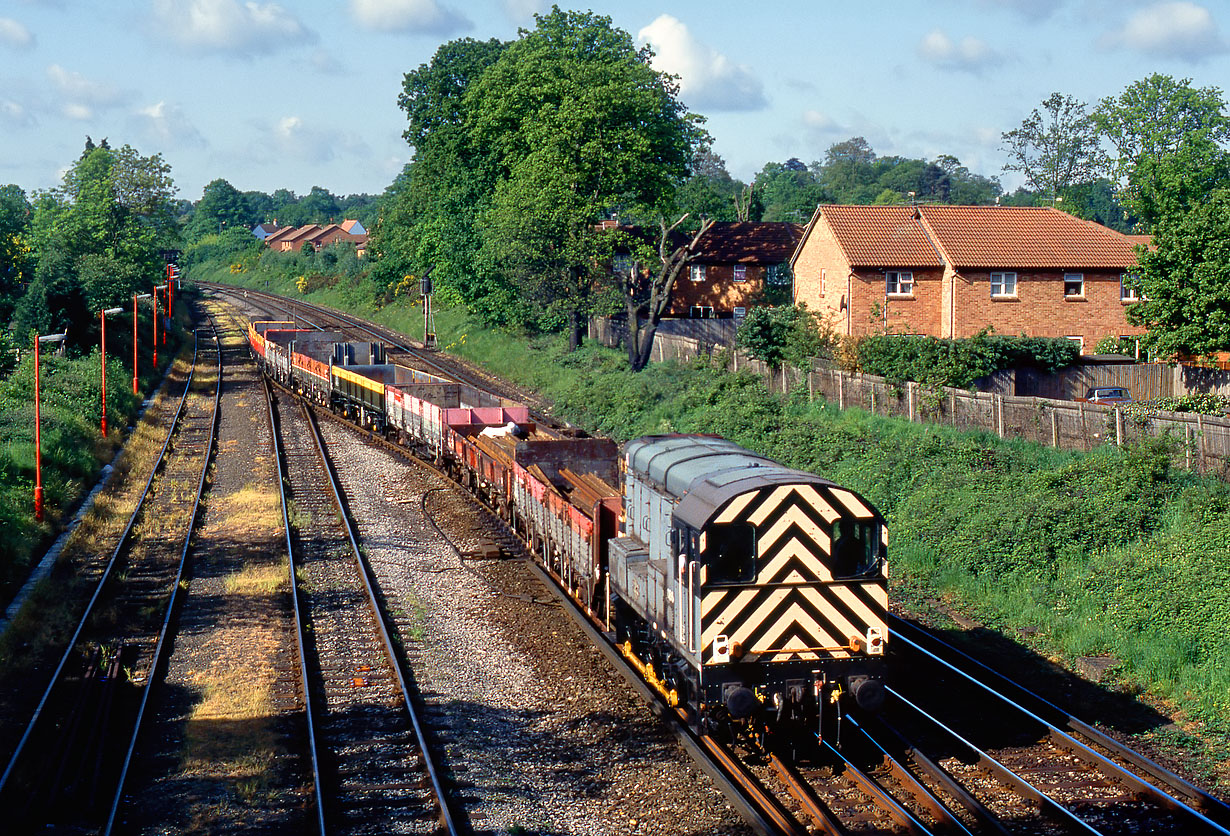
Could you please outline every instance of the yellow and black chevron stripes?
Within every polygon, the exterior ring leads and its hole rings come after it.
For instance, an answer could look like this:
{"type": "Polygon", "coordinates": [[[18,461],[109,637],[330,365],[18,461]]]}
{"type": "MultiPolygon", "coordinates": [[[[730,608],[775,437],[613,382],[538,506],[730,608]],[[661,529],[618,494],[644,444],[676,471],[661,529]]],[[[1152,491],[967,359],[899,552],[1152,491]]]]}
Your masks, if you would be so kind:
{"type": "Polygon", "coordinates": [[[702,635],[702,660],[712,665],[712,642],[717,635],[724,635],[744,648],[744,661],[766,661],[815,660],[825,658],[848,658],[856,652],[851,646],[851,638],[866,636],[869,626],[885,631],[887,596],[883,581],[874,581],[798,586],[713,588],[705,593],[702,603],[704,629],[702,635]]]}
{"type": "Polygon", "coordinates": [[[757,584],[797,583],[801,584],[824,583],[833,579],[829,558],[831,548],[830,537],[833,522],[842,516],[837,507],[861,518],[872,519],[874,513],[854,495],[842,489],[803,484],[778,486],[749,492],[736,497],[715,519],[717,524],[748,523],[757,529],[757,584]]]}

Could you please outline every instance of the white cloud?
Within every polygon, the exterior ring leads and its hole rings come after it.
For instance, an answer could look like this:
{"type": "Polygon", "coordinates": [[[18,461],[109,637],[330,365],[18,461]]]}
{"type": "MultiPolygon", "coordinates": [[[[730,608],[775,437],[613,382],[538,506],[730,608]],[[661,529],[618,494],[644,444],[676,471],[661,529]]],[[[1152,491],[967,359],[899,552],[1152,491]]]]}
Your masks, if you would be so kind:
{"type": "Polygon", "coordinates": [[[506,15],[514,22],[519,24],[530,21],[533,15],[543,12],[545,8],[545,0],[503,0],[506,15]]]}
{"type": "Polygon", "coordinates": [[[57,64],[52,64],[46,70],[53,87],[60,95],[60,111],[68,118],[82,121],[92,119],[97,109],[107,109],[122,104],[127,96],[111,85],[91,80],[79,73],[68,70],[57,64]]]}
{"type": "Polygon", "coordinates": [[[447,35],[471,29],[473,25],[464,14],[435,0],[350,0],[351,13],[363,27],[378,31],[401,32],[411,31],[417,33],[447,35]]]}
{"type": "Polygon", "coordinates": [[[1061,4],[1063,0],[981,0],[982,5],[998,8],[1005,8],[1018,14],[1025,18],[1037,21],[1049,17],[1061,4]]]}
{"type": "Polygon", "coordinates": [[[842,132],[845,129],[829,115],[817,110],[812,109],[804,112],[802,119],[803,123],[807,129],[820,133],[829,134],[842,132]]]}
{"type": "Polygon", "coordinates": [[[650,44],[656,54],[652,62],[656,69],[679,77],[681,98],[692,108],[720,111],[748,111],[761,109],[767,106],[762,84],[747,66],[737,64],[711,47],[696,40],[682,21],[664,13],[637,34],[637,40],[650,44]]]}
{"type": "Polygon", "coordinates": [[[272,53],[280,49],[317,41],[316,34],[304,26],[290,11],[275,3],[241,2],[234,0],[153,0],[154,20],[163,33],[181,45],[200,52],[218,52],[248,57],[272,53]]]}
{"type": "Polygon", "coordinates": [[[1105,46],[1124,47],[1158,57],[1179,59],[1193,63],[1199,62],[1212,55],[1227,51],[1227,45],[1220,35],[1216,22],[1208,9],[1195,3],[1180,0],[1176,2],[1158,3],[1136,12],[1119,28],[1107,34],[1103,40],[1105,46]]]}
{"type": "Polygon", "coordinates": [[[968,36],[955,43],[943,30],[935,29],[923,37],[917,48],[918,55],[924,60],[941,69],[968,72],[977,76],[1003,62],[1002,56],[991,48],[985,41],[968,36]]]}
{"type": "Polygon", "coordinates": [[[35,39],[32,33],[21,23],[10,18],[0,17],[0,44],[6,45],[15,49],[28,49],[34,45],[35,39]]]}
{"type": "Polygon", "coordinates": [[[206,143],[202,135],[177,105],[168,105],[164,100],[137,110],[134,117],[143,132],[164,147],[172,148],[203,147],[206,143]]]}
{"type": "Polygon", "coordinates": [[[4,98],[0,100],[0,119],[3,123],[17,127],[31,127],[38,123],[35,117],[26,107],[19,102],[12,99],[4,98]]]}
{"type": "Polygon", "coordinates": [[[368,147],[360,137],[339,131],[311,126],[298,116],[287,116],[280,119],[273,129],[271,138],[274,146],[281,155],[318,164],[328,162],[343,156],[368,154],[368,147]]]}

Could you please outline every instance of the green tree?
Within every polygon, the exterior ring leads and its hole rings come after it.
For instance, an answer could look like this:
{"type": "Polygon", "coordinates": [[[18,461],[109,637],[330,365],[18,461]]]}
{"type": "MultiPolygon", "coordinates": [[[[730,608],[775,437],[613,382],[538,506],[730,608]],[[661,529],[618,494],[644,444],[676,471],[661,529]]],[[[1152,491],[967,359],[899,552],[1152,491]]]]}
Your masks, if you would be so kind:
{"type": "Polygon", "coordinates": [[[779,307],[756,307],[751,310],[740,325],[736,338],[737,346],[745,349],[754,357],[777,369],[784,361],[802,366],[815,357],[831,356],[836,343],[836,336],[821,326],[818,316],[804,306],[788,305],[779,307]]]}
{"type": "Polygon", "coordinates": [[[248,202],[245,196],[227,181],[219,178],[206,185],[201,198],[196,205],[193,217],[185,230],[185,237],[192,242],[205,235],[220,233],[224,227],[238,228],[250,228],[253,224],[248,202]]]}
{"type": "Polygon", "coordinates": [[[1126,309],[1129,321],[1148,328],[1141,344],[1154,356],[1197,355],[1230,349],[1230,187],[1217,190],[1181,216],[1163,216],[1153,235],[1153,247],[1140,251],[1138,277],[1142,300],[1126,309]]]}
{"type": "Polygon", "coordinates": [[[737,202],[746,187],[743,183],[733,178],[727,170],[723,159],[706,146],[698,150],[692,162],[692,174],[678,189],[675,202],[677,215],[688,214],[695,217],[705,217],[717,221],[738,221],[737,202]]]}
{"type": "Polygon", "coordinates": [[[1211,191],[1230,183],[1225,144],[1230,141],[1230,119],[1222,92],[1216,87],[1192,88],[1189,78],[1177,81],[1170,76],[1156,73],[1128,86],[1118,97],[1103,98],[1092,116],[1095,124],[1114,149],[1111,171],[1120,189],[1120,198],[1149,229],[1163,221],[1164,216],[1184,213],[1211,191]]]}
{"type": "Polygon", "coordinates": [[[703,136],[697,120],[678,102],[676,82],[651,67],[651,51],[637,48],[629,34],[613,26],[610,18],[587,13],[565,12],[554,6],[550,13],[536,16],[536,29],[521,34],[467,91],[465,101],[472,143],[494,151],[499,181],[483,219],[487,263],[516,285],[531,287],[550,312],[567,317],[571,346],[578,345],[595,288],[610,273],[595,266],[609,261],[611,238],[599,229],[600,222],[615,215],[646,214],[669,205],[703,136]]]}
{"type": "Polygon", "coordinates": [[[1072,97],[1055,92],[1042,103],[1042,112],[1035,108],[1019,127],[1001,135],[1010,160],[1003,167],[1003,171],[1015,171],[1024,175],[1027,186],[1051,197],[1061,197],[1069,187],[1095,180],[1105,170],[1107,163],[1095,122],[1087,110],[1087,105],[1072,97]]]}
{"type": "Polygon", "coordinates": [[[0,188],[0,323],[8,322],[17,300],[24,289],[24,284],[29,281],[32,268],[29,239],[32,208],[23,190],[12,184],[0,188]]]}
{"type": "Polygon", "coordinates": [[[409,119],[403,136],[414,149],[414,159],[382,196],[382,220],[372,231],[372,247],[383,262],[373,272],[395,285],[406,273],[420,275],[430,267],[438,294],[465,304],[493,324],[508,321],[510,292],[476,260],[481,244],[476,221],[490,203],[496,181],[493,152],[474,143],[468,130],[466,91],[499,57],[507,45],[497,40],[460,39],[441,45],[430,62],[405,75],[398,103],[409,119]]]}
{"type": "Polygon", "coordinates": [[[750,219],[763,221],[804,223],[811,217],[820,202],[832,202],[828,193],[813,171],[804,165],[794,165],[789,161],[785,163],[770,162],[766,164],[753,180],[750,219]]]}

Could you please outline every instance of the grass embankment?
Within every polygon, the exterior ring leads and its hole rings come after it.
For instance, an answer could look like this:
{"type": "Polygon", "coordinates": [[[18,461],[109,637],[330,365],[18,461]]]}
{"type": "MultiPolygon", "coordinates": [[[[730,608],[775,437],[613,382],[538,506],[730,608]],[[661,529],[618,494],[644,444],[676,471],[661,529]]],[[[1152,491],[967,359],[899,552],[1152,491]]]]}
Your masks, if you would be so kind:
{"type": "MultiPolygon", "coordinates": [[[[132,393],[132,329],[112,324],[107,353],[107,397],[108,437],[104,439],[100,432],[102,358],[97,346],[82,356],[59,357],[45,350],[40,360],[42,474],[45,504],[45,522],[34,521],[32,496],[35,479],[34,384],[33,351],[26,351],[15,371],[0,383],[0,532],[0,600],[7,601],[27,577],[32,566],[69,511],[78,503],[127,436],[127,427],[141,406],[141,398],[132,393]]],[[[142,322],[140,348],[141,392],[148,392],[157,381],[151,363],[151,322],[142,322]]],[[[180,335],[174,331],[165,346],[161,346],[163,367],[180,349],[180,335]]]]}
{"type": "MultiPolygon", "coordinates": [[[[1085,455],[876,416],[808,400],[805,390],[784,402],[767,394],[759,378],[727,372],[719,363],[663,364],[631,375],[621,354],[592,346],[568,355],[558,338],[523,339],[487,331],[456,311],[441,310],[435,318],[440,345],[551,398],[559,414],[595,432],[623,440],[648,432],[715,432],[794,467],[811,470],[860,491],[889,517],[893,596],[897,601],[941,598],[992,627],[1018,634],[1039,654],[1071,664],[1080,655],[1114,656],[1109,683],[1130,692],[1145,691],[1180,720],[1182,729],[1201,732],[1203,745],[1170,728],[1153,733],[1165,743],[1189,747],[1183,758],[1223,790],[1230,786],[1230,656],[1222,627],[1230,618],[1230,486],[1171,467],[1165,439],[1122,450],[1110,445],[1085,455]]],[[[421,309],[398,303],[380,308],[359,285],[317,291],[312,300],[342,306],[412,334],[422,333],[421,309]]]]}

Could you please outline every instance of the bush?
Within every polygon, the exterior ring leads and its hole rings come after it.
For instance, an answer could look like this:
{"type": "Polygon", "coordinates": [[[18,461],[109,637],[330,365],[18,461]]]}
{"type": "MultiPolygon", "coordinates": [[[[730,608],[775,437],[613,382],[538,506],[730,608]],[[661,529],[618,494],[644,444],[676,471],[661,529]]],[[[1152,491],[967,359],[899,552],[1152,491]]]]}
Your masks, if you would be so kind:
{"type": "Polygon", "coordinates": [[[747,350],[751,356],[777,368],[785,361],[798,366],[806,366],[813,357],[831,358],[837,341],[836,335],[822,325],[817,315],[807,310],[805,306],[788,305],[777,307],[753,307],[739,327],[737,335],[737,345],[747,350]]]}
{"type": "Polygon", "coordinates": [[[1073,364],[1079,359],[1079,347],[1072,341],[1060,338],[1014,337],[994,335],[984,331],[971,338],[955,340],[893,335],[868,336],[853,341],[847,354],[851,369],[897,381],[914,381],[931,385],[970,388],[976,380],[1007,368],[1032,367],[1049,374],[1073,364]]]}

